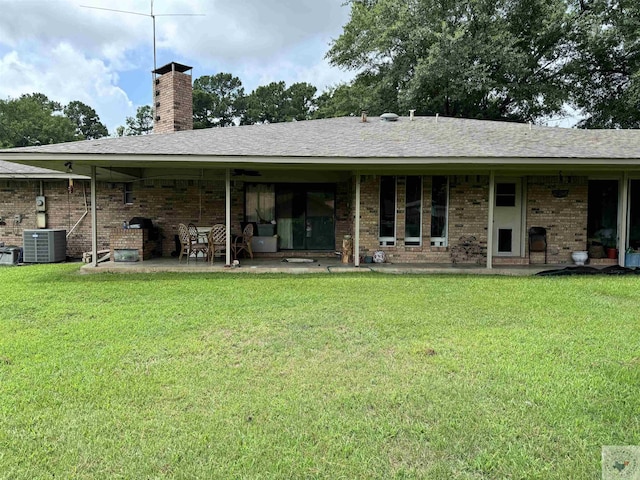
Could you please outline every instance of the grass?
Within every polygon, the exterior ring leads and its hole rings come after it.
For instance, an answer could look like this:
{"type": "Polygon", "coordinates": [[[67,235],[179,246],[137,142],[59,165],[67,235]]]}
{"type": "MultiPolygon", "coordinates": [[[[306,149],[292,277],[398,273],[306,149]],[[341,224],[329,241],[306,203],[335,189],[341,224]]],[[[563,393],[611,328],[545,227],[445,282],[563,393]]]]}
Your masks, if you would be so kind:
{"type": "Polygon", "coordinates": [[[517,278],[474,276],[389,276],[372,274],[299,276],[199,274],[77,275],[77,264],[0,268],[0,479],[71,478],[326,478],[533,479],[600,478],[601,445],[640,445],[640,285],[638,277],[517,278]]]}

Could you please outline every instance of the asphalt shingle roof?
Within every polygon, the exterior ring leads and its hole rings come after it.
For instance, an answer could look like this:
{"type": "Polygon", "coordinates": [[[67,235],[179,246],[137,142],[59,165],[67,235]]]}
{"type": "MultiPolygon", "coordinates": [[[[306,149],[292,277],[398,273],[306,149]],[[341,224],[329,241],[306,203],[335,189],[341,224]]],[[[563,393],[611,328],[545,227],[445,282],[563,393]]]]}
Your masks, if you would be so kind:
{"type": "Polygon", "coordinates": [[[363,124],[358,116],[331,119],[225,128],[216,128],[132,137],[112,138],[7,150],[14,153],[89,154],[120,155],[248,156],[265,157],[432,158],[445,157],[474,158],[620,158],[640,158],[640,130],[583,130],[533,126],[515,123],[449,118],[417,117],[412,121],[407,117],[402,117],[396,122],[384,122],[375,117],[363,124]]]}

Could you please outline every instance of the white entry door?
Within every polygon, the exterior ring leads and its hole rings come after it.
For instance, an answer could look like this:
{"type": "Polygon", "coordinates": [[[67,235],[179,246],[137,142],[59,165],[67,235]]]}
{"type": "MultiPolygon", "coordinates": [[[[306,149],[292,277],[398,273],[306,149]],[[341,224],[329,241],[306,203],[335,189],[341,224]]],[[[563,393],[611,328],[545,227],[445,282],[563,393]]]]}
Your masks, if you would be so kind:
{"type": "Polygon", "coordinates": [[[520,256],[521,250],[521,224],[522,220],[521,203],[522,193],[521,180],[514,178],[496,178],[494,205],[493,244],[493,255],[498,256],[520,256]]]}

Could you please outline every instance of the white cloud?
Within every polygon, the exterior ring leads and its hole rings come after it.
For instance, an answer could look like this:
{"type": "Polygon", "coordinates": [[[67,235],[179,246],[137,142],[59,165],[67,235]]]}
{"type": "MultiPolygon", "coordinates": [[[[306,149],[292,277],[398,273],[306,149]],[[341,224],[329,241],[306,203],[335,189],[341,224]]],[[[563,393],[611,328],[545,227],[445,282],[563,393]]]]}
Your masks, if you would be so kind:
{"type": "MultiPolygon", "coordinates": [[[[0,7],[2,11],[0,18],[0,43],[15,49],[26,50],[45,50],[62,42],[69,44],[91,56],[104,56],[109,60],[119,60],[125,51],[146,42],[150,43],[150,19],[134,15],[128,15],[81,7],[75,0],[0,0],[0,7]]],[[[111,7],[109,3],[103,1],[87,0],[85,4],[111,7]]],[[[118,2],[125,8],[127,4],[141,2],[118,2]]]]}
{"type": "Polygon", "coordinates": [[[299,82],[305,82],[317,87],[319,94],[329,87],[351,80],[354,76],[352,72],[344,72],[337,69],[330,68],[326,60],[321,59],[316,63],[308,65],[303,65],[281,57],[274,59],[270,62],[256,65],[252,64],[231,72],[242,80],[248,94],[258,86],[280,81],[285,81],[287,86],[299,82]]]}
{"type": "MultiPolygon", "coordinates": [[[[175,1],[163,11],[205,14],[201,17],[158,17],[159,46],[172,49],[182,55],[197,58],[202,62],[255,61],[270,57],[319,37],[325,38],[326,42],[340,33],[342,25],[347,21],[349,8],[341,6],[341,0],[250,0],[241,1],[216,0],[202,3],[175,1]]],[[[321,57],[325,53],[312,51],[311,54],[321,57]]]]}
{"type": "MultiPolygon", "coordinates": [[[[152,67],[152,24],[149,0],[0,0],[0,98],[16,97],[24,93],[40,92],[61,103],[79,100],[93,107],[111,132],[129,116],[134,115],[137,105],[150,103],[150,71],[152,67]],[[99,8],[135,12],[141,15],[113,12],[99,8]],[[84,8],[80,4],[98,8],[84,8]]],[[[158,66],[174,61],[194,66],[194,77],[227,71],[241,78],[248,93],[259,85],[283,80],[288,84],[308,81],[322,91],[326,86],[350,79],[353,75],[330,67],[324,58],[330,40],[337,37],[348,20],[349,8],[342,5],[342,0],[155,0],[158,66]],[[202,14],[206,16],[164,16],[167,14],[202,14]]]]}
{"type": "Polygon", "coordinates": [[[119,125],[124,123],[125,116],[135,114],[135,108],[125,92],[117,86],[118,74],[109,69],[100,59],[88,59],[68,44],[62,43],[53,48],[46,57],[30,55],[26,60],[17,52],[13,51],[0,58],[0,98],[16,98],[23,94],[39,92],[47,95],[50,99],[65,104],[73,100],[82,101],[95,109],[111,132],[119,125]]]}

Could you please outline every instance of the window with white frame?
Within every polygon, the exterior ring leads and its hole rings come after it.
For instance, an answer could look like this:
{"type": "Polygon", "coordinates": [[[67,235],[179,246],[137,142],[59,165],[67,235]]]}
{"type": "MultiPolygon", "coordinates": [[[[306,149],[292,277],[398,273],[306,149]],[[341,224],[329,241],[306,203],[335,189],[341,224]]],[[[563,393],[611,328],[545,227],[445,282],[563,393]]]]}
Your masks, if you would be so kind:
{"type": "Polygon", "coordinates": [[[418,176],[406,176],[405,201],[405,245],[410,246],[421,246],[422,207],[422,177],[418,176]]]}
{"type": "Polygon", "coordinates": [[[380,179],[379,226],[379,242],[380,246],[392,246],[396,244],[396,176],[382,176],[380,179]]]}
{"type": "Polygon", "coordinates": [[[431,215],[431,246],[446,247],[448,243],[447,233],[448,229],[448,214],[449,186],[448,178],[445,176],[432,176],[432,192],[431,215]]]}

